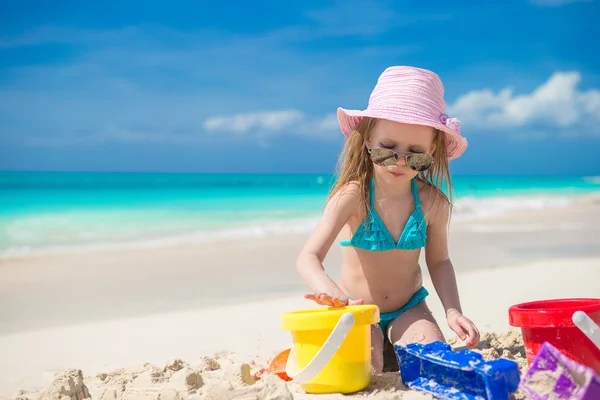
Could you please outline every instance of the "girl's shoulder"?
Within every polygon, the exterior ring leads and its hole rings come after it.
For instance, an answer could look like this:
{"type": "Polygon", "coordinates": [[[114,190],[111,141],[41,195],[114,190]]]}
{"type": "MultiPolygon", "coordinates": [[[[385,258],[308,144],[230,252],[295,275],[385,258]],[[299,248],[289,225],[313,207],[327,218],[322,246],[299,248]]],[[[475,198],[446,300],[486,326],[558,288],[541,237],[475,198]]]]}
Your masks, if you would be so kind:
{"type": "Polygon", "coordinates": [[[334,190],[329,194],[327,201],[327,205],[330,207],[335,205],[337,206],[341,206],[344,208],[354,208],[360,203],[361,195],[361,187],[359,181],[349,181],[349,182],[336,186],[334,190]]]}
{"type": "Polygon", "coordinates": [[[334,185],[334,186],[328,196],[326,203],[325,210],[336,215],[339,215],[347,221],[357,218],[361,218],[366,214],[365,205],[368,205],[368,199],[364,189],[361,185],[360,181],[356,180],[350,180],[350,181],[334,185]]]}
{"type": "Polygon", "coordinates": [[[451,204],[447,196],[437,187],[433,184],[424,180],[418,179],[417,182],[419,192],[419,196],[421,200],[423,212],[430,224],[437,215],[443,216],[447,216],[451,208],[451,204]]]}
{"type": "Polygon", "coordinates": [[[354,198],[358,199],[361,193],[361,188],[359,180],[352,180],[336,187],[336,191],[330,195],[331,198],[335,198],[346,197],[354,198]]]}

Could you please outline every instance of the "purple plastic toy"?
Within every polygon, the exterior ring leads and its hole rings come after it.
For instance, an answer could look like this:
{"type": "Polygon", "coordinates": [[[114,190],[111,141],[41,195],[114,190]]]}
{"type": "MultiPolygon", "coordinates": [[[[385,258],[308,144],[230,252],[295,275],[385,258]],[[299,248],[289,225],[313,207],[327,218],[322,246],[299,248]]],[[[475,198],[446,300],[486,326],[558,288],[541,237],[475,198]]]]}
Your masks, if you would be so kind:
{"type": "Polygon", "coordinates": [[[577,363],[564,355],[548,342],[544,342],[529,369],[520,382],[519,388],[534,400],[564,399],[577,400],[600,400],[600,378],[592,369],[577,363]]]}

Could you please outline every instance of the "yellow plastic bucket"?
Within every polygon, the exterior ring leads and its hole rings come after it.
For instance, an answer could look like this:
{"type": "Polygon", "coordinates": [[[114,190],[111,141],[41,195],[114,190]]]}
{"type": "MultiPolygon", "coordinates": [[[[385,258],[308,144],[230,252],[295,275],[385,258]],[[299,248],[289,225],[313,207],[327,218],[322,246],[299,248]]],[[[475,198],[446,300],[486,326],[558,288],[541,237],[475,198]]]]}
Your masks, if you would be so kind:
{"type": "Polygon", "coordinates": [[[291,332],[293,344],[287,361],[286,374],[295,381],[299,382],[306,393],[318,394],[327,393],[353,393],[364,389],[369,385],[371,378],[371,325],[380,321],[379,308],[375,305],[359,305],[334,308],[319,308],[285,313],[281,315],[281,328],[291,332]]]}

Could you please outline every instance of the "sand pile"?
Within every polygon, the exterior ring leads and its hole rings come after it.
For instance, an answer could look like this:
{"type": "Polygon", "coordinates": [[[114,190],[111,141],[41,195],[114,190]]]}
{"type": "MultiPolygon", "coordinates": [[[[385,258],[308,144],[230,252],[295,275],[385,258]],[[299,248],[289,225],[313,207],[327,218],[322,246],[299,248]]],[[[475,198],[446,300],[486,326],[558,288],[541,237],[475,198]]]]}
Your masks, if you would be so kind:
{"type": "MultiPolygon", "coordinates": [[[[251,360],[242,360],[233,353],[220,353],[210,357],[205,357],[194,363],[187,363],[181,360],[170,361],[163,367],[147,364],[139,368],[122,369],[93,376],[86,376],[78,369],[68,370],[55,376],[52,382],[41,391],[31,391],[23,390],[18,393],[15,400],[81,400],[85,399],[114,400],[277,400],[316,398],[324,400],[354,398],[395,399],[433,399],[431,396],[409,390],[403,385],[398,372],[386,372],[379,376],[373,376],[370,386],[363,391],[349,396],[343,396],[338,394],[313,396],[304,394],[300,385],[293,382],[286,382],[274,375],[264,373],[270,362],[270,358],[256,356],[251,360]]],[[[517,332],[512,331],[502,334],[483,334],[478,350],[488,360],[503,357],[515,360],[519,365],[522,374],[526,373],[527,365],[521,335],[517,332]]],[[[462,343],[454,338],[448,341],[455,348],[461,349],[462,343]]],[[[527,398],[521,393],[517,392],[513,398],[518,400],[527,398]]]]}

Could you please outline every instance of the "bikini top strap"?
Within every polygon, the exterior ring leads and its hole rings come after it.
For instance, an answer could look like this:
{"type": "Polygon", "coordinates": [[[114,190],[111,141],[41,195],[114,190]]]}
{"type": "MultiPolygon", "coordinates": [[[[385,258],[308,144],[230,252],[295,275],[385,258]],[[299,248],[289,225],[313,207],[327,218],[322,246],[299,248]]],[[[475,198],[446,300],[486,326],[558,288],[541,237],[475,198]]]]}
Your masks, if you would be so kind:
{"type": "Polygon", "coordinates": [[[417,182],[416,178],[413,178],[411,184],[412,188],[412,192],[416,207],[416,208],[420,208],[421,207],[421,203],[419,194],[418,189],[417,182]]]}
{"type": "Polygon", "coordinates": [[[369,198],[371,208],[373,208],[374,204],[374,178],[371,178],[370,183],[370,200],[369,198]]]}

